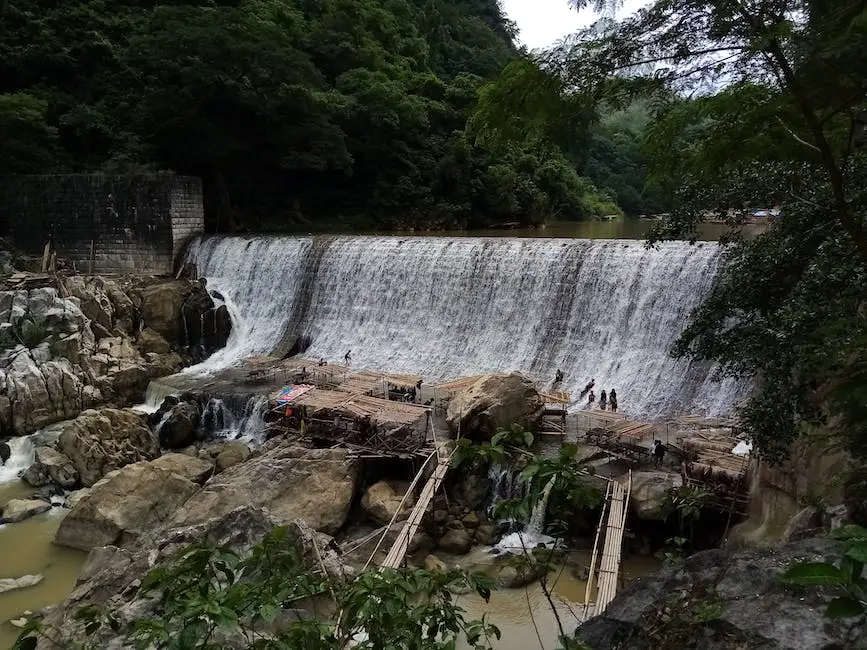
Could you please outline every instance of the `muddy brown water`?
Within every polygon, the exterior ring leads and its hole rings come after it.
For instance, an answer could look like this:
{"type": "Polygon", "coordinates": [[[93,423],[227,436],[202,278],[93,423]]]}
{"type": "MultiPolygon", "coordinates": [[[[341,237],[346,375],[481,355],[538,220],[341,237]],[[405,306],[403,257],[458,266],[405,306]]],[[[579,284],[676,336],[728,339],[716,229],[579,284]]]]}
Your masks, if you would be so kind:
{"type": "MultiPolygon", "coordinates": [[[[57,507],[43,514],[18,523],[0,526],[0,578],[15,578],[28,574],[41,574],[44,580],[35,586],[0,594],[0,648],[10,648],[18,635],[18,630],[10,624],[8,620],[17,618],[25,611],[35,611],[63,600],[72,591],[77,576],[86,558],[86,553],[56,546],[52,542],[56,531],[67,510],[57,507]]],[[[10,499],[26,497],[33,493],[33,489],[19,480],[0,485],[0,504],[10,499]]]]}
{"type": "MultiPolygon", "coordinates": [[[[538,582],[523,588],[494,590],[488,603],[476,594],[458,596],[457,604],[465,610],[464,614],[467,619],[478,619],[483,616],[499,628],[502,637],[492,645],[498,650],[553,650],[558,647],[559,626],[557,616],[566,633],[571,635],[582,620],[587,582],[576,575],[575,568],[590,566],[591,550],[574,550],[569,553],[564,566],[555,568],[548,576],[553,600],[557,610],[555,615],[538,582]]],[[[624,559],[622,566],[623,577],[626,582],[650,575],[659,569],[661,562],[655,558],[634,556],[624,559]]],[[[478,548],[462,558],[438,557],[451,566],[459,565],[476,571],[491,560],[488,549],[478,548]]],[[[468,650],[471,646],[462,642],[457,645],[462,650],[468,650]]]]}

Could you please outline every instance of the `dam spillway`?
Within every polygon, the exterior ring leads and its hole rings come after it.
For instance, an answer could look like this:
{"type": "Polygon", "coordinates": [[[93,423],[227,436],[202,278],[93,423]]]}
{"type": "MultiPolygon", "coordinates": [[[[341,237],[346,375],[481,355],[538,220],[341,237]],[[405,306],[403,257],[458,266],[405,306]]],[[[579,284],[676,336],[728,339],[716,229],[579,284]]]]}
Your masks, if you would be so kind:
{"type": "Polygon", "coordinates": [[[252,354],[285,354],[300,336],[310,342],[303,356],[340,362],[348,349],[352,349],[352,367],[420,374],[432,381],[493,371],[521,370],[550,381],[559,367],[565,374],[563,387],[576,397],[590,378],[596,378],[596,390],[617,388],[621,409],[633,416],[656,418],[683,414],[726,415],[745,393],[746,385],[733,380],[713,381],[713,364],[670,358],[669,348],[687,323],[691,312],[711,290],[723,255],[716,243],[671,242],[649,250],[642,241],[630,240],[361,236],[299,237],[203,237],[190,244],[186,258],[225,300],[235,323],[229,344],[203,364],[205,369],[223,367],[252,354]]]}

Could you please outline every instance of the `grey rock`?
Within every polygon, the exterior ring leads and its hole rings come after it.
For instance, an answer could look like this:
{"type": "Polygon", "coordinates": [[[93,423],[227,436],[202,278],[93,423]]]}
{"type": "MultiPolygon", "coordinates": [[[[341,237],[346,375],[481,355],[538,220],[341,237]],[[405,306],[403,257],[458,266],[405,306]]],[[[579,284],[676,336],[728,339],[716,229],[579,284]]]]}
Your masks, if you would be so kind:
{"type": "Polygon", "coordinates": [[[500,537],[498,527],[492,524],[481,524],[475,531],[475,539],[478,544],[491,546],[497,543],[500,537]]]}
{"type": "Polygon", "coordinates": [[[2,510],[4,520],[10,523],[16,523],[45,512],[51,508],[50,503],[39,499],[14,499],[7,502],[2,510]]]}
{"type": "Polygon", "coordinates": [[[471,532],[461,528],[462,529],[450,529],[439,539],[438,544],[439,548],[448,553],[459,555],[463,555],[469,552],[472,546],[472,536],[471,532]]]}
{"type": "Polygon", "coordinates": [[[519,424],[529,430],[534,430],[540,422],[544,408],[543,400],[531,379],[519,373],[484,375],[466,389],[457,393],[449,402],[447,420],[450,430],[454,433],[460,431],[461,435],[483,438],[491,438],[499,428],[515,424],[519,424]]]}
{"type": "MultiPolygon", "coordinates": [[[[243,556],[277,524],[265,510],[244,505],[194,526],[164,528],[138,540],[128,547],[104,547],[92,550],[75,590],[63,603],[46,611],[43,623],[44,634],[36,647],[42,650],[55,650],[59,647],[71,647],[83,637],[80,621],[75,621],[75,613],[85,605],[92,604],[104,606],[117,615],[123,625],[135,618],[159,615],[159,602],[155,599],[134,600],[143,577],[150,569],[164,564],[189,545],[202,542],[231,549],[243,556]]],[[[335,580],[353,576],[352,569],[342,565],[342,560],[331,538],[313,531],[302,522],[293,521],[287,523],[287,540],[301,547],[301,561],[311,568],[323,566],[335,580]]],[[[90,640],[96,648],[114,648],[117,638],[107,628],[90,640]]]]}
{"type": "Polygon", "coordinates": [[[150,462],[153,466],[173,472],[182,476],[195,483],[202,484],[214,474],[214,466],[211,462],[187,455],[179,453],[168,453],[150,462]]]}
{"type": "Polygon", "coordinates": [[[310,449],[289,445],[275,448],[232,467],[208,480],[203,489],[186,502],[173,519],[173,526],[191,525],[217,518],[241,505],[248,505],[267,508],[274,520],[283,524],[300,518],[316,530],[330,534],[336,533],[344,524],[354,497],[359,476],[359,462],[349,457],[344,449],[310,449]]]}
{"type": "Polygon", "coordinates": [[[79,475],[73,463],[68,457],[51,447],[37,447],[34,454],[34,461],[22,476],[23,480],[35,487],[40,487],[50,484],[55,484],[65,488],[71,488],[78,484],[79,475]]]}
{"type": "Polygon", "coordinates": [[[0,578],[0,594],[37,585],[43,580],[43,576],[39,574],[29,574],[16,578],[0,578]]]}
{"type": "Polygon", "coordinates": [[[139,462],[109,473],[92,487],[90,493],[80,499],[61,523],[54,540],[56,544],[87,551],[99,546],[128,544],[131,540],[154,530],[171,517],[186,500],[199,489],[198,485],[181,475],[148,462],[139,462]]]}
{"type": "Polygon", "coordinates": [[[110,471],[144,460],[151,460],[159,457],[159,447],[156,440],[146,425],[142,414],[126,409],[104,409],[85,411],[64,426],[58,438],[58,449],[71,460],[79,474],[83,487],[90,487],[110,471]]]}
{"type": "Polygon", "coordinates": [[[160,445],[166,448],[175,449],[183,448],[195,442],[197,438],[197,429],[199,424],[200,412],[198,405],[192,402],[181,402],[173,407],[158,429],[160,445]]]}
{"type": "Polygon", "coordinates": [[[836,554],[833,544],[823,538],[810,538],[771,548],[732,551],[714,550],[697,553],[681,562],[667,565],[655,576],[639,580],[617,595],[602,616],[591,619],[576,630],[577,639],[593,648],[615,648],[633,650],[666,646],[666,635],[671,632],[694,639],[697,644],[688,647],[716,650],[743,648],[770,650],[816,650],[834,647],[848,647],[844,641],[852,634],[865,638],[867,630],[864,620],[831,620],[823,617],[822,612],[834,594],[816,589],[790,589],[781,583],[780,576],[793,561],[822,559],[836,554]],[[713,621],[704,615],[708,609],[714,612],[713,621]]]}

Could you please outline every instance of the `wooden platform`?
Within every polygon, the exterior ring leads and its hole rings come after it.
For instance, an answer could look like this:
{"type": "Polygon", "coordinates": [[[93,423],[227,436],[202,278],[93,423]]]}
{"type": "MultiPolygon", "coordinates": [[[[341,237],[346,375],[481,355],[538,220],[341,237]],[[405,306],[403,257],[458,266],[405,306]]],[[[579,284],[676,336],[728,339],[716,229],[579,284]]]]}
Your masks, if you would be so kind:
{"type": "Polygon", "coordinates": [[[732,454],[732,449],[742,440],[734,435],[727,435],[721,432],[695,431],[678,439],[678,445],[683,452],[684,458],[682,465],[684,484],[710,492],[707,505],[718,510],[746,514],[749,502],[748,494],[753,466],[750,456],[740,456],[732,454]]]}
{"type": "Polygon", "coordinates": [[[390,390],[397,389],[413,389],[423,379],[419,376],[376,372],[372,371],[349,372],[335,387],[335,390],[358,395],[365,395],[387,397],[390,390]]]}
{"type": "Polygon", "coordinates": [[[588,444],[594,445],[604,450],[612,456],[633,465],[649,462],[651,460],[649,446],[643,443],[654,439],[657,434],[657,428],[655,424],[630,420],[624,415],[613,413],[600,412],[599,417],[594,413],[597,425],[589,429],[585,434],[585,438],[588,444]]]}
{"type": "Polygon", "coordinates": [[[400,454],[415,453],[426,445],[431,410],[425,406],[338,391],[314,388],[286,402],[272,407],[272,412],[283,418],[286,427],[292,430],[303,430],[305,434],[313,438],[344,444],[351,448],[384,454],[400,454]]]}
{"type": "Polygon", "coordinates": [[[571,395],[567,392],[543,392],[541,395],[543,399],[544,405],[540,434],[551,435],[565,435],[566,431],[568,406],[571,400],[571,395]]]}

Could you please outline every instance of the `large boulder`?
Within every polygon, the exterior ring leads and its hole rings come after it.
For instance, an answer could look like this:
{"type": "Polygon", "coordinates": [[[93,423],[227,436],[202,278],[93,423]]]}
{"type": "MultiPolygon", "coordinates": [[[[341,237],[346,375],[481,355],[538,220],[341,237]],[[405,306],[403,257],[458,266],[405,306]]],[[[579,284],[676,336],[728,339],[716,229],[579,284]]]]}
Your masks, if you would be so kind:
{"type": "Polygon", "coordinates": [[[111,331],[114,327],[114,306],[104,287],[104,280],[98,277],[88,278],[84,276],[71,276],[65,280],[65,285],[70,294],[79,300],[80,307],[85,316],[93,323],[100,325],[103,331],[111,331]]]}
{"type": "Polygon", "coordinates": [[[344,525],[355,491],[359,474],[359,462],[349,457],[344,449],[310,449],[294,446],[279,446],[229,469],[209,480],[201,491],[184,504],[171,522],[177,526],[197,524],[222,515],[243,504],[266,508],[277,523],[286,523],[299,518],[318,531],[333,534],[344,525]]]}
{"type": "Polygon", "coordinates": [[[78,472],[70,459],[52,447],[37,447],[34,454],[34,461],[21,478],[34,487],[40,487],[51,484],[59,485],[64,488],[71,488],[77,485],[79,478],[78,472]]]}
{"type": "MultiPolygon", "coordinates": [[[[408,483],[389,481],[380,481],[368,487],[363,496],[361,502],[361,507],[372,521],[381,525],[389,524],[401,505],[401,501],[409,487],[408,483]]],[[[415,495],[410,495],[404,503],[396,520],[399,521],[406,518],[415,504],[415,495]]]]}
{"type": "Polygon", "coordinates": [[[138,349],[143,353],[147,353],[166,354],[171,352],[171,346],[165,338],[153,329],[146,327],[140,333],[136,342],[138,349]]]}
{"type": "Polygon", "coordinates": [[[464,465],[457,472],[449,486],[448,492],[451,499],[473,510],[482,507],[491,491],[491,480],[488,475],[488,469],[483,463],[471,466],[464,465]]]}
{"type": "Polygon", "coordinates": [[[529,430],[535,430],[540,422],[543,414],[544,406],[543,400],[531,379],[519,373],[514,372],[507,374],[496,374],[484,375],[464,390],[458,392],[450,399],[447,414],[447,422],[453,433],[460,432],[462,436],[482,438],[491,438],[499,428],[514,424],[518,424],[529,430]]]}
{"type": "Polygon", "coordinates": [[[184,502],[200,488],[196,483],[173,471],[155,465],[149,462],[139,462],[111,472],[93,486],[90,493],[82,497],[61,523],[54,540],[56,544],[87,551],[99,546],[128,544],[143,534],[151,532],[171,517],[184,502]]]}
{"type": "Polygon", "coordinates": [[[245,461],[249,458],[252,452],[248,446],[242,442],[234,441],[221,443],[210,450],[211,455],[215,458],[216,471],[219,473],[227,469],[245,461]]]}
{"type": "MultiPolygon", "coordinates": [[[[82,370],[66,358],[51,359],[50,345],[46,342],[30,350],[21,345],[0,354],[0,430],[18,435],[29,434],[47,425],[73,417],[83,409],[102,398],[99,390],[87,385],[87,380],[82,370]]],[[[68,353],[73,357],[81,351],[80,339],[73,347],[76,353],[68,353]]]]}
{"type": "Polygon", "coordinates": [[[159,281],[131,292],[136,296],[145,325],[159,334],[172,345],[181,348],[202,343],[204,335],[203,324],[215,323],[215,316],[207,316],[214,311],[215,306],[203,282],[190,282],[185,280],[159,281]]]}
{"type": "Polygon", "coordinates": [[[183,305],[191,290],[190,283],[182,280],[167,282],[159,282],[143,288],[136,293],[140,301],[139,310],[146,326],[157,332],[169,342],[177,342],[183,339],[183,305]]]}
{"type": "Polygon", "coordinates": [[[794,589],[786,587],[779,578],[794,561],[819,561],[836,553],[831,542],[816,537],[770,548],[731,551],[711,550],[697,553],[680,562],[668,564],[656,575],[636,581],[619,593],[602,615],[588,620],[576,632],[577,640],[594,649],[644,650],[648,648],[682,648],[788,650],[859,647],[858,641],[867,638],[866,618],[830,619],[822,615],[827,605],[836,594],[832,589],[794,589]]]}
{"type": "MultiPolygon", "coordinates": [[[[671,491],[680,487],[683,483],[681,475],[670,472],[652,471],[638,471],[631,474],[632,485],[630,496],[630,509],[639,519],[648,520],[665,520],[670,513],[667,508],[670,501],[671,491]]],[[[618,480],[626,486],[628,476],[621,476],[618,480]]]]}
{"type": "Polygon", "coordinates": [[[196,441],[201,412],[197,403],[190,401],[183,401],[172,407],[157,429],[160,444],[165,448],[178,449],[185,447],[196,441]]]}
{"type": "Polygon", "coordinates": [[[57,444],[59,450],[71,460],[80,476],[81,482],[86,488],[92,486],[108,472],[139,461],[155,459],[160,455],[159,445],[147,426],[143,415],[131,410],[106,408],[98,410],[87,410],[65,425],[59,436],[57,444]]]}

